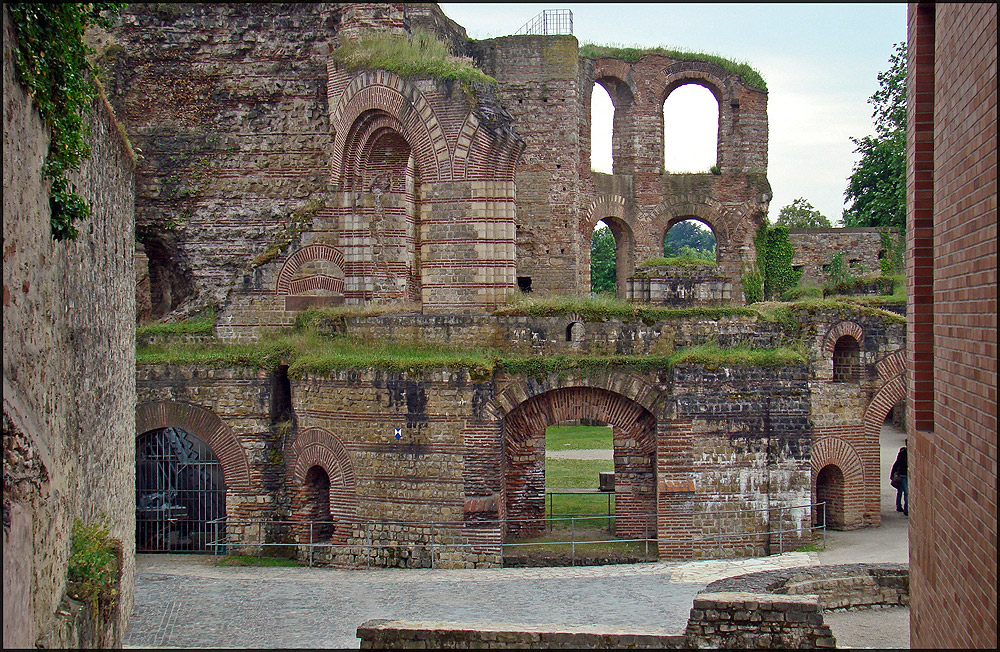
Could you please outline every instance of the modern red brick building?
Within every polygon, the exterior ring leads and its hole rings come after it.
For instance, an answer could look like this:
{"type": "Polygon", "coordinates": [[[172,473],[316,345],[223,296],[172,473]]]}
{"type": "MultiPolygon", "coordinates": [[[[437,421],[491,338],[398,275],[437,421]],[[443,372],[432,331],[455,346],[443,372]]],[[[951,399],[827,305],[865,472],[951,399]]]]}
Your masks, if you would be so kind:
{"type": "Polygon", "coordinates": [[[952,647],[993,649],[997,643],[997,57],[996,4],[910,4],[908,19],[908,144],[907,148],[908,326],[907,340],[909,372],[907,424],[910,454],[910,496],[911,645],[915,648],[952,647]]]}

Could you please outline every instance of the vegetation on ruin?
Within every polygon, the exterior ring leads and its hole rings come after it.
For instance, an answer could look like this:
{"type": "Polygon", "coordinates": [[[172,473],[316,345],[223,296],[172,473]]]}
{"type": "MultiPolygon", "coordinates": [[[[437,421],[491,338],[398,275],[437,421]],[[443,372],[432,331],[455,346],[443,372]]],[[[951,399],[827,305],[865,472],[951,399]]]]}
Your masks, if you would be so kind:
{"type": "Polygon", "coordinates": [[[532,293],[515,295],[503,306],[495,310],[494,314],[500,315],[541,317],[546,316],[577,315],[585,321],[603,321],[609,319],[618,319],[652,324],[657,321],[696,318],[717,319],[734,316],[753,317],[759,313],[752,308],[733,306],[678,308],[666,308],[634,303],[606,294],[591,296],[551,294],[545,295],[532,293]]]}
{"type": "Polygon", "coordinates": [[[120,573],[119,564],[119,544],[110,537],[108,526],[101,522],[84,525],[80,519],[76,519],[71,530],[70,543],[70,556],[67,568],[67,591],[70,596],[87,604],[92,608],[94,616],[107,621],[113,614],[117,602],[119,591],[118,586],[120,573]]]}
{"type": "Polygon", "coordinates": [[[290,244],[304,232],[312,228],[314,216],[325,206],[322,202],[314,199],[309,201],[303,206],[293,211],[282,220],[284,224],[264,251],[253,259],[252,266],[256,267],[264,264],[278,257],[286,248],[290,244]]]}
{"type": "Polygon", "coordinates": [[[216,566],[243,567],[298,567],[303,565],[301,563],[293,559],[269,556],[233,555],[227,555],[220,558],[216,561],[216,566]]]}
{"type": "Polygon", "coordinates": [[[666,359],[671,368],[679,365],[694,364],[703,365],[708,368],[729,367],[782,367],[804,365],[808,362],[804,350],[786,347],[766,348],[734,347],[720,347],[716,344],[710,343],[677,350],[666,359]]]}
{"type": "Polygon", "coordinates": [[[671,256],[669,257],[663,257],[651,258],[641,262],[636,266],[639,268],[662,267],[693,268],[698,268],[717,267],[717,263],[714,259],[710,260],[704,257],[686,256],[671,256]]]}
{"type": "Polygon", "coordinates": [[[832,224],[829,219],[816,209],[804,198],[795,198],[792,203],[781,208],[776,224],[790,228],[831,228],[832,224]]]}
{"type": "Polygon", "coordinates": [[[669,49],[660,47],[646,48],[598,45],[586,43],[580,46],[580,56],[591,59],[604,58],[616,58],[631,63],[637,62],[643,57],[650,54],[663,56],[682,61],[699,61],[713,63],[721,67],[728,72],[739,76],[742,81],[749,86],[766,91],[766,83],[761,74],[747,63],[734,60],[711,54],[669,49]]]}
{"type": "Polygon", "coordinates": [[[402,77],[429,77],[441,80],[458,82],[464,85],[475,83],[495,86],[497,81],[476,67],[470,58],[454,56],[450,51],[448,45],[427,32],[416,30],[411,34],[393,34],[382,32],[369,32],[354,40],[344,39],[341,45],[331,53],[331,60],[336,65],[350,70],[367,69],[380,69],[392,72],[402,77]]]}
{"type": "Polygon", "coordinates": [[[95,82],[94,68],[89,58],[94,52],[83,41],[84,31],[90,23],[110,28],[124,7],[125,3],[11,3],[5,6],[9,9],[17,44],[13,51],[16,70],[50,132],[49,148],[42,170],[43,179],[49,181],[50,231],[55,240],[75,239],[78,232],[75,223],[90,217],[90,207],[78,194],[68,175],[78,170],[91,153],[87,140],[91,131],[84,119],[101,92],[95,82]]]}
{"type": "Polygon", "coordinates": [[[136,332],[137,340],[148,336],[165,335],[213,335],[217,314],[214,306],[209,306],[188,319],[176,322],[160,322],[147,324],[137,327],[136,332]]]}

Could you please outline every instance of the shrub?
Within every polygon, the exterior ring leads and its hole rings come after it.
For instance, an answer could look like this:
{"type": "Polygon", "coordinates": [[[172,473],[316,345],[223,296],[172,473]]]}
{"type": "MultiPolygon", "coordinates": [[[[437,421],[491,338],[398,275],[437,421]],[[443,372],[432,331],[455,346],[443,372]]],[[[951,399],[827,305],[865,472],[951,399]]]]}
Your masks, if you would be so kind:
{"type": "Polygon", "coordinates": [[[100,522],[85,526],[80,519],[76,519],[71,532],[71,552],[67,571],[68,591],[71,596],[88,604],[92,607],[94,615],[107,621],[111,616],[117,603],[119,574],[119,544],[109,536],[108,528],[100,522]]]}

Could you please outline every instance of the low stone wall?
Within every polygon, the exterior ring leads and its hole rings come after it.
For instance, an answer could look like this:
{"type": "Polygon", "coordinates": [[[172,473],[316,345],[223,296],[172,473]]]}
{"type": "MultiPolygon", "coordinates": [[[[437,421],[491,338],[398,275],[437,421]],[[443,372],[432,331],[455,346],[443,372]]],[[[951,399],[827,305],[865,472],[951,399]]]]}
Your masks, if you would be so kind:
{"type": "Polygon", "coordinates": [[[365,622],[358,628],[357,635],[361,640],[361,649],[581,649],[683,649],[685,636],[661,630],[639,630],[608,627],[566,627],[490,624],[458,624],[374,619],[365,622]]]}
{"type": "Polygon", "coordinates": [[[730,305],[733,299],[733,283],[729,277],[719,273],[716,268],[702,269],[660,267],[649,269],[628,278],[626,295],[629,300],[673,307],[685,307],[709,305],[730,305]]]}
{"type": "Polygon", "coordinates": [[[766,594],[734,592],[701,593],[694,600],[685,635],[686,646],[693,648],[754,649],[797,649],[836,648],[836,642],[828,625],[823,624],[822,609],[816,597],[811,595],[791,596],[778,596],[766,594]]]}
{"type": "Polygon", "coordinates": [[[684,634],[663,630],[628,629],[611,627],[572,627],[537,625],[436,623],[376,619],[365,622],[356,630],[363,649],[447,649],[470,648],[503,649],[539,648],[544,649],[602,649],[607,648],[658,649],[836,649],[836,640],[823,617],[823,611],[878,606],[905,606],[909,604],[908,566],[904,564],[851,564],[847,565],[803,567],[768,571],[727,578],[711,583],[695,598],[684,634]]]}
{"type": "Polygon", "coordinates": [[[817,596],[820,606],[825,610],[834,610],[880,606],[909,606],[909,573],[907,564],[849,564],[845,565],[808,567],[763,572],[723,579],[708,585],[705,591],[744,591],[776,594],[817,596]]]}

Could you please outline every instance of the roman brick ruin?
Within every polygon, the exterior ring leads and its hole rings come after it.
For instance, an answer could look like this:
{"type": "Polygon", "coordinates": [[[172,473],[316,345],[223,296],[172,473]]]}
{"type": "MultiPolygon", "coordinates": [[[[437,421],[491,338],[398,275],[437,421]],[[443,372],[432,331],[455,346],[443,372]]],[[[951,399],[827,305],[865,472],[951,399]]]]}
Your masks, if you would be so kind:
{"type": "MultiPolygon", "coordinates": [[[[604,367],[532,372],[479,371],[462,367],[396,371],[372,367],[290,375],[286,361],[273,368],[166,363],[139,365],[136,436],[144,447],[159,436],[182,456],[204,443],[214,460],[203,468],[198,492],[221,496],[230,537],[243,542],[336,544],[309,552],[311,562],[338,564],[491,566],[502,562],[500,545],[537,532],[544,514],[544,428],[566,420],[594,419],[614,430],[616,534],[657,540],[662,559],[759,554],[806,541],[820,515],[807,506],[822,499],[831,527],[878,526],[878,429],[903,394],[903,320],[876,307],[799,309],[790,325],[752,313],[695,313],[648,321],[570,314],[539,316],[495,313],[520,291],[572,295],[590,291],[590,234],[602,220],[616,236],[619,297],[671,306],[742,306],[741,276],[755,255],[753,240],[772,198],[767,178],[767,92],[714,63],[648,54],[633,62],[614,57],[587,58],[573,35],[521,35],[474,41],[432,4],[131,5],[101,51],[110,101],[143,157],[137,169],[136,223],[144,255],[140,304],[155,318],[181,319],[211,304],[219,307],[213,334],[182,337],[192,346],[259,342],[263,329],[291,326],[311,308],[395,306],[395,314],[332,317],[318,328],[321,335],[493,348],[519,357],[626,356],[604,367]],[[372,29],[394,33],[430,32],[497,80],[496,86],[337,66],[330,51],[372,29]],[[704,86],[719,103],[717,167],[701,174],[663,171],[663,101],[684,83],[704,86]],[[702,221],[715,233],[719,266],[705,276],[668,270],[637,274],[638,262],[662,255],[666,230],[686,218],[702,221]],[[654,368],[640,359],[705,344],[771,349],[801,341],[803,362],[778,366],[691,364],[654,368]],[[590,103],[595,83],[608,91],[614,104],[613,175],[590,171],[590,103]]],[[[865,244],[864,266],[877,270],[879,232],[852,234],[865,244]]],[[[803,246],[804,265],[823,266],[823,254],[803,246]]],[[[140,345],[172,338],[150,335],[140,345]]],[[[209,532],[183,534],[203,542],[209,532]]]]}

